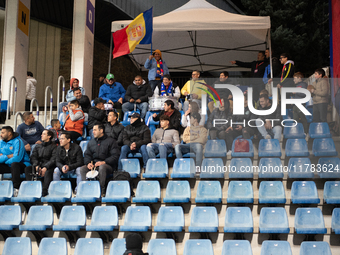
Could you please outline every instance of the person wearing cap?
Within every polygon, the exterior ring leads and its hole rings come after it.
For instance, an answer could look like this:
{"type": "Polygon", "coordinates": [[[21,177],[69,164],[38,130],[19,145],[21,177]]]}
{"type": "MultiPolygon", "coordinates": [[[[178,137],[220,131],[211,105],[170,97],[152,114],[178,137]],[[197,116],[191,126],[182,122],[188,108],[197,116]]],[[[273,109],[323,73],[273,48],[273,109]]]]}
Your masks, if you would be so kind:
{"type": "Polygon", "coordinates": [[[106,111],[104,105],[106,102],[104,99],[100,98],[95,98],[94,101],[95,106],[91,107],[89,111],[88,129],[91,136],[92,138],[92,132],[93,126],[98,124],[102,124],[105,122],[106,118],[106,111]]]}
{"type": "Polygon", "coordinates": [[[103,99],[107,101],[107,103],[112,104],[113,108],[115,108],[119,113],[121,121],[123,116],[122,116],[121,112],[122,106],[126,91],[122,85],[121,83],[117,82],[116,81],[113,74],[109,73],[110,74],[107,74],[105,83],[101,86],[99,91],[99,95],[98,97],[103,99]]]}
{"type": "Polygon", "coordinates": [[[123,170],[122,166],[121,159],[126,159],[129,153],[141,153],[143,158],[143,165],[144,169],[148,160],[148,154],[146,149],[146,145],[151,142],[151,133],[149,129],[145,124],[145,123],[141,121],[140,114],[135,112],[130,117],[130,125],[126,126],[123,131],[123,144],[121,151],[120,157],[118,163],[118,170],[123,170]]]}
{"type": "Polygon", "coordinates": [[[80,88],[82,95],[85,95],[85,90],[84,88],[79,86],[79,80],[76,78],[71,78],[70,83],[70,90],[68,90],[66,96],[66,101],[69,102],[70,102],[77,99],[76,98],[74,95],[73,90],[76,88],[80,88]]]}
{"type": "Polygon", "coordinates": [[[162,78],[165,74],[169,74],[169,72],[168,68],[166,64],[163,60],[162,58],[162,54],[160,50],[157,49],[149,56],[144,65],[145,68],[149,70],[148,75],[149,84],[150,84],[152,91],[154,91],[156,86],[161,83],[162,78]]]}

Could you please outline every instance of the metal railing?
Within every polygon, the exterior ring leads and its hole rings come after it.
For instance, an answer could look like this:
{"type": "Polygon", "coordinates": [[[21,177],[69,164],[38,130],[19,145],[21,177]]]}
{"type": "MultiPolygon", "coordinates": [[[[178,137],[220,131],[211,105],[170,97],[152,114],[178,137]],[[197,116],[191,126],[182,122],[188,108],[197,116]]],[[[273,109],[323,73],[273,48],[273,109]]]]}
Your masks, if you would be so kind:
{"type": "Polygon", "coordinates": [[[63,86],[62,93],[62,98],[61,102],[64,102],[65,98],[65,80],[63,76],[59,76],[58,79],[58,83],[57,98],[57,113],[59,113],[60,96],[60,82],[62,81],[63,86]]]}
{"type": "Polygon", "coordinates": [[[34,98],[31,100],[30,107],[30,112],[33,112],[33,106],[35,102],[36,107],[37,117],[37,121],[39,121],[39,106],[38,102],[36,98],[34,98]]]}
{"type": "Polygon", "coordinates": [[[17,112],[15,115],[14,122],[14,130],[18,129],[17,128],[17,118],[19,114],[23,123],[24,122],[23,115],[21,112],[17,112]]]}
{"type": "Polygon", "coordinates": [[[46,127],[47,117],[47,94],[49,90],[50,93],[50,120],[52,120],[53,106],[53,91],[51,87],[49,86],[47,86],[45,90],[45,97],[44,114],[44,127],[46,127]]]}
{"type": "Polygon", "coordinates": [[[10,113],[10,104],[12,97],[13,90],[12,89],[12,82],[14,79],[14,87],[15,85],[14,92],[14,97],[13,110],[13,114],[15,114],[16,101],[17,89],[17,80],[14,75],[10,78],[9,95],[7,106],[7,110],[6,119],[9,119],[10,113]]]}

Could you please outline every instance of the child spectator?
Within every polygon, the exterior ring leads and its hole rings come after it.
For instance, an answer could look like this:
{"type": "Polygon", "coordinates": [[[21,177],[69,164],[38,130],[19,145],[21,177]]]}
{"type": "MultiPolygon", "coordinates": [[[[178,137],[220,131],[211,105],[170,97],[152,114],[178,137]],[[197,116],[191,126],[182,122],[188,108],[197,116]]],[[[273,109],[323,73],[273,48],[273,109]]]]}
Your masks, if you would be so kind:
{"type": "Polygon", "coordinates": [[[69,111],[69,113],[66,117],[66,109],[64,106],[63,111],[64,115],[63,113],[64,130],[69,132],[71,136],[71,141],[76,141],[83,133],[84,122],[85,116],[77,100],[73,100],[68,104],[67,108],[69,111]]]}

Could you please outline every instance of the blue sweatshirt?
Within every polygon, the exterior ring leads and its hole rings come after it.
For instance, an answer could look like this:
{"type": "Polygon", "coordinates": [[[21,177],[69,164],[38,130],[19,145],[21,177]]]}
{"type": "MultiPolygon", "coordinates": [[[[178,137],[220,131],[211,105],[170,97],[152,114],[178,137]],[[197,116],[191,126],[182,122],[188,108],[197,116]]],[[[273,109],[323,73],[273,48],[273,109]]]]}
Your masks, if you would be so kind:
{"type": "Polygon", "coordinates": [[[40,122],[36,121],[34,123],[29,126],[24,123],[20,124],[17,128],[16,132],[21,136],[21,138],[31,145],[35,144],[35,143],[41,139],[41,135],[44,129],[44,128],[40,122]]]}
{"type": "Polygon", "coordinates": [[[11,164],[15,162],[19,162],[23,163],[27,166],[30,166],[30,160],[28,155],[25,150],[23,141],[21,139],[18,133],[15,132],[13,137],[10,141],[5,141],[1,140],[0,143],[0,154],[2,154],[0,157],[0,163],[5,164],[9,166],[11,166],[11,164]],[[13,154],[13,158],[8,158],[7,155],[10,155],[13,154]]]}
{"type": "Polygon", "coordinates": [[[107,102],[110,100],[114,103],[118,101],[121,97],[122,98],[124,99],[126,91],[120,82],[116,82],[111,85],[111,86],[108,84],[103,84],[100,88],[99,95],[98,97],[103,99],[107,101],[107,102]]]}

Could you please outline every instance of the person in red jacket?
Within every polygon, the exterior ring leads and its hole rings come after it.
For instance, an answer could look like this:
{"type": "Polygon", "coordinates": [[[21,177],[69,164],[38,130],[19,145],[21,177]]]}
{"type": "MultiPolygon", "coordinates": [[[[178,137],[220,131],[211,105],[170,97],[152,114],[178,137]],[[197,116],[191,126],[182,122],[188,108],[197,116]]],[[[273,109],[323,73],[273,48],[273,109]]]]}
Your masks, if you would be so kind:
{"type": "Polygon", "coordinates": [[[79,137],[83,135],[83,130],[85,117],[84,113],[79,105],[79,102],[76,100],[72,100],[68,105],[68,106],[63,108],[64,117],[63,115],[64,130],[69,132],[71,136],[71,141],[76,141],[79,137]],[[68,109],[69,113],[66,117],[66,112],[68,109]]]}

